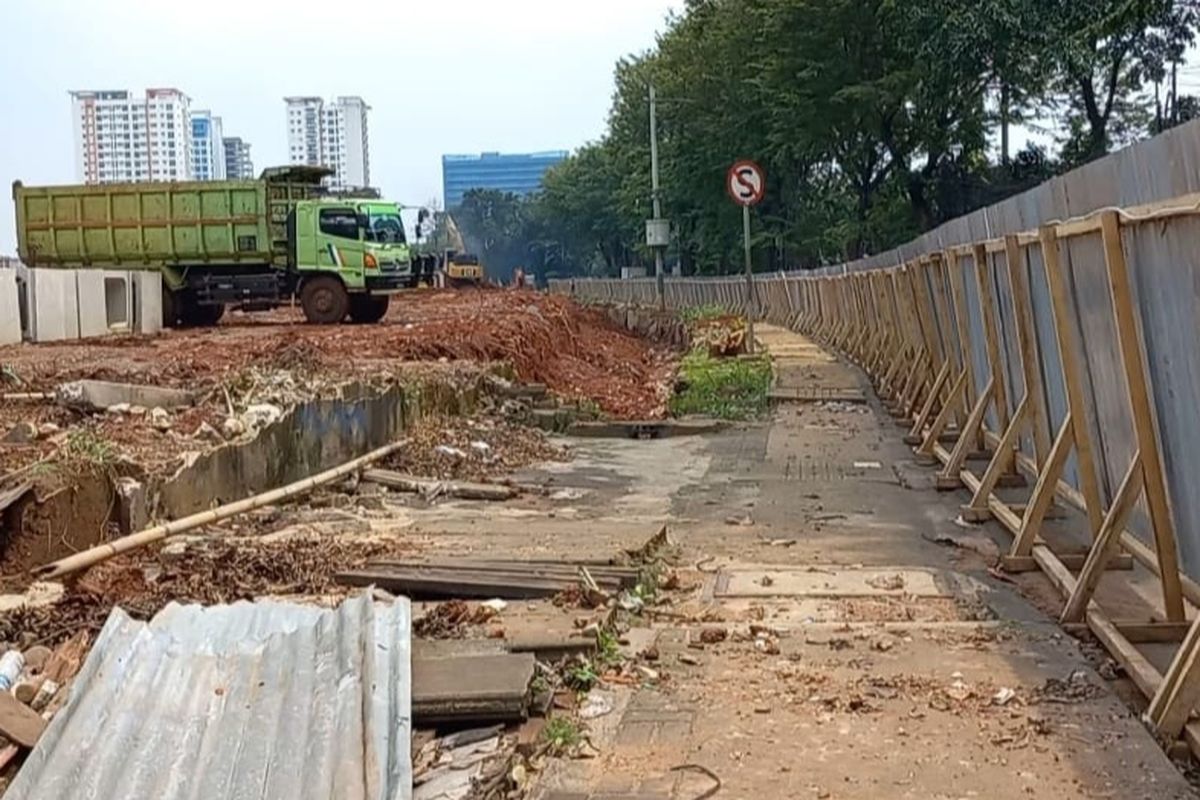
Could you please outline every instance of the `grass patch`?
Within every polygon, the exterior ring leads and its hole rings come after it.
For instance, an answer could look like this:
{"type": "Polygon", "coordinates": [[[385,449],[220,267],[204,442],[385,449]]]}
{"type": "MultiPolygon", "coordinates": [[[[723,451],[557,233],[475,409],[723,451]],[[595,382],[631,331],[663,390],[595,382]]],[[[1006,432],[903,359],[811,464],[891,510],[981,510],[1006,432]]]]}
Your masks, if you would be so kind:
{"type": "Polygon", "coordinates": [[[771,379],[771,365],[766,357],[748,358],[715,358],[700,350],[693,350],[681,363],[680,380],[684,388],[671,399],[670,410],[675,416],[702,415],[731,420],[743,420],[762,416],[768,409],[768,396],[771,379]]]}
{"type": "Polygon", "coordinates": [[[107,466],[116,461],[118,454],[115,446],[89,429],[82,429],[71,432],[66,443],[66,451],[69,456],[99,466],[107,466]]]}
{"type": "Polygon", "coordinates": [[[728,315],[728,311],[718,305],[712,305],[710,304],[686,308],[679,312],[680,318],[686,323],[690,324],[703,321],[721,318],[728,315]]]}
{"type": "Polygon", "coordinates": [[[555,715],[548,720],[542,732],[542,737],[553,754],[559,755],[580,745],[583,740],[583,733],[578,723],[570,718],[555,715]]]}

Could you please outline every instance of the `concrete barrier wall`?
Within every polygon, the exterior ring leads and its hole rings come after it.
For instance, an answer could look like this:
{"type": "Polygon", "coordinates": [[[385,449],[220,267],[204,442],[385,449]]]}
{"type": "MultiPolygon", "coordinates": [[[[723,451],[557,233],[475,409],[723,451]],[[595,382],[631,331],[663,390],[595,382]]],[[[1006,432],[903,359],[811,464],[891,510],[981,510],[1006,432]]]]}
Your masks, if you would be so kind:
{"type": "Polygon", "coordinates": [[[19,343],[22,339],[22,334],[16,269],[0,267],[0,345],[19,343]]]}
{"type": "MultiPolygon", "coordinates": [[[[831,315],[853,312],[838,297],[846,277],[944,257],[951,250],[967,252],[956,260],[965,280],[969,357],[978,391],[988,373],[981,305],[974,277],[978,265],[968,251],[975,245],[991,241],[986,264],[995,296],[1009,413],[1014,411],[1024,385],[1012,289],[1004,247],[994,246],[1001,236],[1021,234],[1021,268],[1029,281],[1038,364],[1044,386],[1038,401],[1046,408],[1051,433],[1066,416],[1067,399],[1045,267],[1036,235],[1039,226],[1084,218],[1108,208],[1134,209],[1122,215],[1121,242],[1130,270],[1133,297],[1178,545],[1187,574],[1200,579],[1200,493],[1193,490],[1192,462],[1200,448],[1200,350],[1195,343],[1200,320],[1200,122],[1193,122],[1100,160],[1005,201],[950,222],[895,250],[823,269],[756,276],[753,296],[743,277],[667,278],[665,299],[669,308],[678,309],[710,304],[803,330],[839,324],[831,315]]],[[[1088,394],[1087,417],[1105,506],[1111,503],[1136,446],[1102,237],[1094,230],[1060,239],[1061,257],[1069,285],[1070,321],[1088,394]]],[[[594,302],[655,305],[654,278],[626,280],[584,279],[551,281],[551,290],[594,302]]],[[[1144,499],[1135,507],[1129,528],[1147,542],[1151,541],[1144,499]]],[[[1072,453],[1063,480],[1079,490],[1078,462],[1072,453]]],[[[1023,435],[1020,452],[1033,456],[1032,437],[1023,435]]],[[[953,334],[956,319],[950,316],[938,330],[953,334]]],[[[993,431],[998,422],[994,411],[987,416],[993,431]]]]}
{"type": "MultiPolygon", "coordinates": [[[[162,330],[161,273],[140,271],[31,269],[17,263],[12,269],[0,267],[0,275],[8,275],[1,284],[0,292],[9,292],[9,283],[18,309],[23,305],[28,312],[21,335],[34,342],[47,342],[127,333],[156,334],[162,330]]],[[[20,313],[12,313],[0,320],[0,327],[12,321],[21,329],[20,313]]],[[[0,297],[0,310],[4,309],[4,299],[0,297]]]]}

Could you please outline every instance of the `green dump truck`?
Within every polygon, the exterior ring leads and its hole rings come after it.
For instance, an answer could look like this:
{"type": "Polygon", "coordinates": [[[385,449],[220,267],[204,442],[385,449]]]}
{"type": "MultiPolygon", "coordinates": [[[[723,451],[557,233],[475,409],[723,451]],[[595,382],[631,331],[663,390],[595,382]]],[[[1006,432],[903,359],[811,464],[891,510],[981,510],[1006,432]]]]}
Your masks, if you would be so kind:
{"type": "Polygon", "coordinates": [[[29,266],[53,268],[153,269],[163,274],[163,315],[165,324],[215,325],[229,304],[249,311],[270,309],[298,297],[306,318],[312,323],[375,322],[385,316],[391,295],[416,286],[436,269],[436,257],[416,255],[408,244],[397,204],[376,199],[329,196],[321,182],[331,171],[321,167],[294,166],[266,169],[258,180],[87,185],[36,187],[13,183],[19,256],[29,266]]]}

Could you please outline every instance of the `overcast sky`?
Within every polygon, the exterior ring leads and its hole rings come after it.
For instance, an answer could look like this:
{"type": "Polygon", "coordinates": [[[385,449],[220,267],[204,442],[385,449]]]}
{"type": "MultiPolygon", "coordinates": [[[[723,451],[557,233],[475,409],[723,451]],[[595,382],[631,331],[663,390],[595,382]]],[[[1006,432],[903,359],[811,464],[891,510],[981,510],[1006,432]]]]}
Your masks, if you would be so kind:
{"type": "Polygon", "coordinates": [[[440,155],[448,152],[571,150],[602,134],[612,91],[612,70],[617,57],[650,48],[669,11],[681,8],[680,0],[475,0],[307,2],[300,0],[204,0],[198,3],[132,0],[0,0],[3,38],[0,48],[0,99],[7,115],[0,122],[0,254],[15,253],[14,217],[9,186],[16,178],[30,184],[76,182],[68,91],[75,89],[130,89],[140,94],[146,87],[175,87],[190,95],[194,109],[210,109],[223,118],[224,134],[249,140],[256,169],[287,161],[284,95],[362,95],[373,108],[369,118],[372,180],[391,199],[415,205],[441,195],[440,155]]]}

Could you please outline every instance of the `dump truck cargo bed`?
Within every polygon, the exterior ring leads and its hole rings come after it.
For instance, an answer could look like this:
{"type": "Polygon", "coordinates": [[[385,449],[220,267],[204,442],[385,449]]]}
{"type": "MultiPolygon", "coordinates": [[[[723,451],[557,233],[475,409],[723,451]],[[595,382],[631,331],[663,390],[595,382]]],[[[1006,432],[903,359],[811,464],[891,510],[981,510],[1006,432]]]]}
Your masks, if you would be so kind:
{"type": "Polygon", "coordinates": [[[239,181],[154,182],[36,187],[14,183],[19,256],[30,266],[73,268],[107,267],[124,269],[203,266],[287,267],[288,259],[287,216],[295,202],[317,195],[320,180],[300,170],[283,169],[264,173],[264,179],[239,181]]]}

